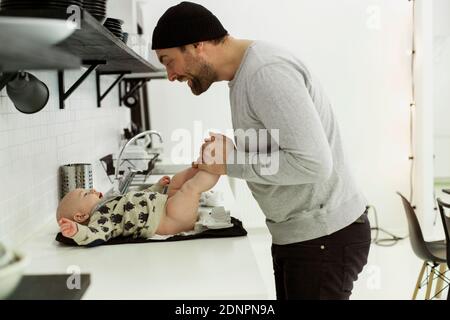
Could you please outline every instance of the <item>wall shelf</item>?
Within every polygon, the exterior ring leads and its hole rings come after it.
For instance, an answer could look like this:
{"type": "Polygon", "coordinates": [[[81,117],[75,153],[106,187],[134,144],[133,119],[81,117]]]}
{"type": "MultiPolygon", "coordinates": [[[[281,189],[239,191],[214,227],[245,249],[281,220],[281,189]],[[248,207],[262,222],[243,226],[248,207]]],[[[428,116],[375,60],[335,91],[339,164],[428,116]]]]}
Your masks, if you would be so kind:
{"type": "MultiPolygon", "coordinates": [[[[77,30],[69,37],[55,47],[70,53],[83,61],[106,61],[106,64],[98,67],[97,71],[103,74],[144,73],[149,73],[161,71],[134,51],[119,39],[91,15],[86,11],[81,11],[81,20],[80,24],[81,28],[77,30]]],[[[1,11],[0,15],[7,16],[12,16],[35,17],[46,18],[67,19],[71,16],[64,10],[44,10],[35,9],[31,10],[17,10],[1,11]]],[[[43,55],[35,56],[35,62],[41,59],[43,55]]]]}
{"type": "Polygon", "coordinates": [[[147,73],[135,73],[129,74],[125,76],[125,79],[145,79],[152,80],[163,79],[167,79],[167,73],[164,69],[163,71],[158,70],[157,72],[147,73]]]}
{"type": "Polygon", "coordinates": [[[83,60],[105,60],[106,64],[98,67],[96,71],[106,74],[118,74],[134,72],[155,72],[159,70],[149,62],[139,55],[124,43],[108,30],[93,17],[88,12],[84,11],[81,23],[81,29],[77,30],[67,39],[57,46],[78,56],[83,60]]]}
{"type": "MultiPolygon", "coordinates": [[[[62,42],[51,48],[43,49],[28,50],[27,45],[15,40],[13,48],[0,49],[0,71],[13,71],[27,69],[49,69],[58,70],[58,76],[60,109],[64,109],[64,104],[66,100],[92,72],[96,72],[97,106],[101,107],[101,102],[116,84],[120,84],[125,75],[138,74],[142,85],[151,79],[162,79],[161,71],[134,51],[119,39],[90,14],[86,11],[81,11],[80,28],[62,42]],[[82,65],[87,66],[87,70],[66,92],[64,80],[64,69],[78,68],[82,65]],[[100,81],[102,75],[118,75],[115,81],[105,92],[101,94],[100,81]],[[9,50],[8,57],[21,57],[16,63],[13,58],[3,59],[2,50],[9,50]],[[16,47],[16,42],[20,44],[16,47]]],[[[0,15],[64,19],[68,19],[71,15],[64,10],[44,10],[34,9],[32,10],[17,10],[1,11],[0,15]]],[[[120,96],[120,105],[122,100],[120,96]]]]}

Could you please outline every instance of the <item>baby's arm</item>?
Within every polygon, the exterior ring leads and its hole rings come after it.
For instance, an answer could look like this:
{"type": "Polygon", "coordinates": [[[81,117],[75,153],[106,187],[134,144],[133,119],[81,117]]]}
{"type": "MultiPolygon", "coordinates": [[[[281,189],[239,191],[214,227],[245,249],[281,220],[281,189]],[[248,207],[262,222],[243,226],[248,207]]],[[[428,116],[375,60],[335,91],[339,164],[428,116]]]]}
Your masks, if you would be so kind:
{"type": "Polygon", "coordinates": [[[110,219],[105,216],[98,215],[97,219],[91,220],[88,226],[82,225],[68,219],[62,218],[59,222],[60,227],[62,234],[66,237],[72,238],[78,245],[94,246],[99,245],[105,242],[111,238],[114,230],[114,227],[110,219]]]}
{"type": "Polygon", "coordinates": [[[77,223],[73,221],[66,218],[61,218],[58,222],[62,235],[68,238],[72,238],[78,231],[77,223]]]}
{"type": "Polygon", "coordinates": [[[164,192],[164,187],[170,184],[171,180],[169,176],[164,176],[156,183],[148,188],[142,191],[146,191],[162,193],[164,192]]]}

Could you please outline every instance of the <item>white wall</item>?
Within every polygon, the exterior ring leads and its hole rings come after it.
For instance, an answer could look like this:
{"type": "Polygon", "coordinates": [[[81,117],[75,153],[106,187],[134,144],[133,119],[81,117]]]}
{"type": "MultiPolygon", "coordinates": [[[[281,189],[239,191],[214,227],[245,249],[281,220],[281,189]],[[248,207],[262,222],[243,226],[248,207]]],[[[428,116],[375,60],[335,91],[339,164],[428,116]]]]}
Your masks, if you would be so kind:
{"type": "MultiPolygon", "coordinates": [[[[334,105],[352,168],[359,183],[369,202],[377,207],[381,225],[389,230],[406,231],[406,223],[400,201],[395,190],[408,194],[409,146],[408,138],[409,124],[409,105],[411,93],[410,57],[406,53],[411,47],[412,10],[410,2],[402,0],[286,0],[279,1],[258,0],[197,1],[206,6],[220,19],[227,30],[235,37],[267,40],[289,48],[305,61],[322,82],[334,105]]],[[[172,131],[177,128],[194,129],[194,120],[201,120],[205,128],[212,127],[223,129],[231,127],[227,84],[223,83],[214,85],[208,92],[199,97],[193,96],[187,86],[166,81],[154,81],[149,84],[152,122],[153,128],[162,131],[165,137],[170,137],[172,131]]],[[[170,6],[181,1],[152,0],[143,8],[146,21],[146,32],[151,34],[158,18],[170,6]]],[[[247,226],[260,226],[264,221],[248,191],[243,192],[237,199],[244,209],[245,215],[243,219],[247,226]]]]}
{"type": "MultiPolygon", "coordinates": [[[[54,219],[59,196],[58,171],[60,165],[80,162],[93,164],[93,173],[94,187],[105,192],[110,189],[110,184],[98,159],[110,153],[116,152],[119,146],[121,130],[129,125],[130,117],[129,109],[125,107],[118,108],[118,94],[115,88],[102,103],[102,108],[97,108],[95,85],[95,76],[91,75],[68,99],[64,110],[59,109],[57,72],[31,72],[50,87],[50,100],[44,109],[37,113],[29,115],[18,112],[6,94],[6,90],[0,91],[0,175],[2,179],[0,185],[0,242],[15,246],[49,221],[54,219]]],[[[65,76],[66,90],[81,75],[82,71],[68,71],[65,76]]],[[[114,79],[110,77],[103,77],[102,84],[103,92],[114,79]]]]}
{"type": "Polygon", "coordinates": [[[431,2],[427,0],[416,0],[415,21],[415,45],[414,74],[415,98],[414,149],[415,149],[414,172],[414,194],[413,203],[416,207],[416,212],[419,217],[424,236],[429,238],[433,237],[433,223],[436,216],[434,211],[433,186],[434,167],[433,158],[433,19],[433,6],[431,2]]]}
{"type": "Polygon", "coordinates": [[[450,1],[446,0],[432,0],[433,6],[433,32],[435,36],[450,36],[450,17],[449,19],[450,11],[450,1]]]}
{"type": "Polygon", "coordinates": [[[125,22],[122,26],[122,30],[131,34],[137,33],[137,25],[136,4],[135,0],[108,0],[107,3],[107,17],[109,17],[123,20],[125,22]]]}
{"type": "Polygon", "coordinates": [[[450,128],[448,119],[450,119],[450,92],[449,88],[450,82],[450,1],[446,0],[433,0],[433,29],[434,69],[434,82],[433,101],[434,113],[434,124],[435,176],[439,178],[450,178],[450,128]]]}

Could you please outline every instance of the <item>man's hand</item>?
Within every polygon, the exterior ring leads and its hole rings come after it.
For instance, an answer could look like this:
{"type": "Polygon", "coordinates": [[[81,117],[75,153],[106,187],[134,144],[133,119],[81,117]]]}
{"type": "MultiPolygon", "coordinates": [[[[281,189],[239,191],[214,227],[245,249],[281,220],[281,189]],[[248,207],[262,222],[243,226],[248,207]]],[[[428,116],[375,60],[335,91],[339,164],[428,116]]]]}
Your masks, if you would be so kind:
{"type": "Polygon", "coordinates": [[[227,159],[230,153],[235,151],[235,147],[233,141],[229,138],[224,135],[210,132],[210,137],[206,138],[203,143],[200,151],[200,155],[198,160],[193,163],[193,167],[215,174],[221,175],[226,174],[226,169],[227,159]]]}
{"type": "Polygon", "coordinates": [[[158,184],[162,186],[166,186],[169,185],[171,180],[169,176],[163,176],[158,182],[158,184]]]}
{"type": "Polygon", "coordinates": [[[65,237],[71,238],[76,235],[77,231],[78,233],[78,228],[76,223],[66,218],[61,218],[58,222],[61,232],[65,237]]]}

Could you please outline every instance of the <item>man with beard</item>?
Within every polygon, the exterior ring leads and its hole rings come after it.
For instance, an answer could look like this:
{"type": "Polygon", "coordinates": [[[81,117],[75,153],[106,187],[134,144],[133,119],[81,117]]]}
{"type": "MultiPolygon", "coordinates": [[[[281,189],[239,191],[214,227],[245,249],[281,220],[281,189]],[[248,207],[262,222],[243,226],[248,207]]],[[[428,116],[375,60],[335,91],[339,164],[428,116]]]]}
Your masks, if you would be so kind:
{"type": "Polygon", "coordinates": [[[344,153],[337,123],[327,96],[317,80],[300,60],[285,50],[265,42],[237,39],[230,36],[216,17],[204,7],[190,2],[183,2],[168,9],[159,20],[153,32],[152,47],[165,67],[170,81],[186,81],[194,95],[199,95],[206,91],[213,82],[229,81],[231,110],[234,129],[243,131],[254,130],[260,132],[278,130],[278,140],[271,133],[265,144],[260,141],[257,146],[240,142],[246,138],[235,134],[236,148],[232,140],[220,134],[213,134],[206,139],[196,166],[202,170],[245,180],[266,217],[266,222],[272,237],[272,253],[277,299],[346,299],[350,297],[354,282],[366,263],[370,245],[370,227],[367,217],[366,200],[354,182],[344,153]],[[268,173],[267,164],[277,162],[277,169],[268,173]]]}

